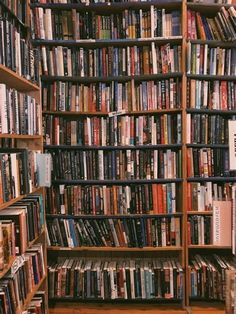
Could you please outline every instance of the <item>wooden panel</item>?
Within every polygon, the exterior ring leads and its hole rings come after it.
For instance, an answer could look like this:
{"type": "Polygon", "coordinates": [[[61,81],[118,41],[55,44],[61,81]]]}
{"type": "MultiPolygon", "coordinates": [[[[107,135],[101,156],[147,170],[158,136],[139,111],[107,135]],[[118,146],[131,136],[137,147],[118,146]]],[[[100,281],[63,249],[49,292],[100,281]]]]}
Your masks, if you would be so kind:
{"type": "Polygon", "coordinates": [[[98,304],[93,305],[83,304],[73,304],[75,303],[68,304],[62,303],[64,304],[58,304],[54,307],[50,307],[49,314],[63,314],[67,313],[74,314],[103,314],[105,310],[106,314],[166,314],[187,314],[186,310],[180,310],[175,308],[171,309],[171,307],[167,307],[158,305],[136,305],[132,304],[128,305],[120,305],[98,304]]]}

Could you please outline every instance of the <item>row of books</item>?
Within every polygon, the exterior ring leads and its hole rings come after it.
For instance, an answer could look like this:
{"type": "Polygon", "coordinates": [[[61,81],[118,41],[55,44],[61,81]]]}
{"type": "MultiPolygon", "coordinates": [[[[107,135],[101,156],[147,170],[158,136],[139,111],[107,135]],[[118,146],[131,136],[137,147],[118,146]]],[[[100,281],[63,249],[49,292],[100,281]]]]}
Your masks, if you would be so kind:
{"type": "Polygon", "coordinates": [[[0,152],[0,204],[7,202],[22,195],[32,192],[34,188],[38,187],[38,180],[36,156],[38,153],[38,151],[28,151],[24,149],[18,149],[12,150],[2,149],[0,152]]]}
{"type": "Polygon", "coordinates": [[[232,270],[226,270],[226,291],[225,308],[226,314],[231,314],[235,313],[236,309],[235,299],[236,297],[236,291],[235,287],[236,283],[236,271],[231,269],[232,270]]]}
{"type": "Polygon", "coordinates": [[[64,40],[99,39],[127,39],[146,38],[163,37],[176,36],[180,35],[180,12],[176,11],[168,12],[164,9],[156,9],[152,4],[149,9],[140,9],[136,10],[130,9],[126,9],[121,12],[113,13],[110,15],[104,15],[94,12],[80,12],[73,9],[70,11],[56,11],[49,9],[44,9],[41,7],[37,7],[31,10],[31,22],[33,38],[53,40],[64,40]]]}
{"type": "Polygon", "coordinates": [[[232,244],[232,208],[232,201],[213,201],[212,211],[212,215],[206,215],[202,216],[198,215],[189,215],[187,225],[188,233],[188,243],[196,245],[205,245],[210,244],[223,247],[230,247],[232,244]]]}
{"type": "Polygon", "coordinates": [[[2,11],[2,7],[0,5],[0,16],[1,14],[0,23],[0,39],[1,43],[0,56],[0,63],[13,71],[29,80],[34,82],[38,82],[38,75],[39,75],[37,67],[38,60],[36,50],[32,48],[29,42],[24,38],[22,33],[18,30],[8,13],[2,11]]]}
{"type": "Polygon", "coordinates": [[[200,255],[196,255],[190,258],[189,274],[189,278],[191,295],[194,298],[198,297],[210,300],[225,300],[226,294],[226,271],[229,269],[234,271],[236,266],[236,262],[235,257],[233,257],[213,254],[204,256],[200,255]]]}
{"type": "Polygon", "coordinates": [[[110,112],[124,110],[136,111],[139,110],[150,110],[170,108],[181,108],[181,80],[178,78],[172,78],[168,79],[155,81],[144,81],[135,84],[132,80],[124,83],[115,81],[112,81],[108,83],[98,82],[100,83],[92,83],[87,85],[83,84],[77,84],[70,82],[57,81],[50,84],[43,84],[42,92],[43,110],[58,111],[71,111],[80,112],[93,111],[110,112]]]}
{"type": "Polygon", "coordinates": [[[41,245],[34,245],[25,252],[24,256],[20,256],[15,260],[10,272],[4,278],[0,280],[0,302],[3,313],[16,313],[17,311],[22,313],[22,308],[28,296],[39,283],[41,279],[45,276],[45,272],[44,259],[43,249],[41,245]]]}
{"type": "Polygon", "coordinates": [[[133,218],[100,218],[96,217],[96,219],[91,218],[85,219],[73,219],[55,218],[51,220],[47,219],[48,245],[51,246],[70,247],[71,248],[84,246],[93,247],[137,247],[141,248],[146,247],[156,247],[177,246],[181,246],[180,217],[168,217],[146,218],[141,217],[133,218]]]}
{"type": "Polygon", "coordinates": [[[98,186],[64,185],[54,186],[46,190],[46,208],[48,214],[75,215],[118,215],[141,214],[148,214],[175,213],[178,201],[177,202],[176,183],[168,183],[166,184],[156,184],[115,186],[98,186]]]}
{"type": "Polygon", "coordinates": [[[36,102],[35,98],[26,94],[20,93],[15,89],[8,88],[5,84],[0,84],[0,103],[2,104],[0,110],[0,134],[9,134],[32,135],[39,135],[41,132],[41,124],[40,115],[41,111],[40,104],[36,102]]]}
{"type": "Polygon", "coordinates": [[[202,149],[194,148],[187,148],[187,175],[190,177],[202,177],[223,176],[227,176],[234,175],[234,171],[230,173],[229,166],[229,154],[228,149],[214,148],[215,149],[209,148],[200,148],[202,149]]]}
{"type": "Polygon", "coordinates": [[[234,183],[224,183],[218,182],[220,183],[204,182],[187,182],[187,211],[201,211],[199,212],[208,211],[213,211],[213,201],[217,201],[228,200],[233,201],[233,191],[235,190],[236,186],[234,183]]]}
{"type": "Polygon", "coordinates": [[[188,41],[187,48],[187,74],[212,75],[227,75],[236,76],[236,48],[209,47],[208,44],[192,44],[188,41]]]}
{"type": "Polygon", "coordinates": [[[171,115],[173,114],[162,114],[164,115],[150,116],[125,116],[103,117],[84,117],[74,120],[62,117],[55,117],[51,115],[47,115],[44,120],[44,134],[47,145],[88,145],[105,146],[109,145],[113,146],[136,145],[177,144],[181,144],[181,114],[171,115]]]}
{"type": "Polygon", "coordinates": [[[44,213],[43,200],[42,195],[32,194],[21,200],[15,203],[9,207],[4,209],[0,212],[1,238],[3,245],[2,247],[4,252],[4,264],[2,259],[0,257],[0,264],[5,266],[9,263],[10,258],[16,255],[22,255],[26,250],[30,243],[38,237],[41,233],[43,229],[44,225],[44,213]]]}
{"type": "Polygon", "coordinates": [[[1,1],[15,16],[23,23],[27,22],[26,21],[26,5],[24,1],[22,0],[3,0],[1,1]]]}
{"type": "Polygon", "coordinates": [[[208,17],[203,14],[199,12],[188,10],[187,13],[187,23],[188,27],[187,31],[188,33],[187,35],[189,39],[214,40],[221,40],[223,41],[232,40],[232,41],[236,39],[236,22],[235,24],[236,13],[235,8],[232,6],[227,9],[225,7],[221,7],[220,11],[213,17],[208,17]]]}
{"type": "Polygon", "coordinates": [[[44,75],[92,77],[105,77],[125,75],[130,76],[130,75],[151,74],[178,72],[181,72],[181,46],[166,44],[167,45],[158,46],[157,47],[154,42],[148,46],[129,46],[122,48],[112,46],[92,49],[81,48],[71,48],[59,46],[51,48],[49,47],[41,47],[40,62],[41,71],[44,75]]]}
{"type": "Polygon", "coordinates": [[[235,82],[229,81],[220,81],[216,80],[212,81],[200,80],[189,79],[187,82],[187,108],[205,109],[228,110],[236,110],[236,86],[235,82]]]}
{"type": "Polygon", "coordinates": [[[53,163],[53,177],[57,179],[74,180],[78,179],[83,180],[114,180],[145,179],[172,178],[181,177],[181,152],[179,149],[177,152],[169,149],[165,150],[124,150],[107,151],[99,150],[89,150],[85,151],[75,150],[59,150],[61,149],[51,152],[53,163]]]}
{"type": "Polygon", "coordinates": [[[31,314],[35,313],[40,314],[46,314],[47,312],[47,303],[46,298],[45,291],[37,291],[29,304],[29,305],[26,311],[23,311],[22,314],[31,314]]]}
{"type": "MultiPolygon", "coordinates": [[[[187,132],[187,143],[191,143],[198,144],[198,143],[205,144],[228,144],[228,123],[229,117],[226,117],[218,115],[196,114],[187,114],[186,124],[187,132]]],[[[236,116],[230,116],[230,120],[236,119],[236,116]]]]}
{"type": "Polygon", "coordinates": [[[208,216],[209,215],[200,216],[194,215],[192,215],[188,217],[187,227],[188,233],[188,244],[197,245],[206,245],[215,244],[213,243],[212,234],[212,222],[213,218],[212,215],[208,216]]]}
{"type": "Polygon", "coordinates": [[[182,299],[183,295],[183,270],[178,260],[174,258],[142,259],[105,260],[87,259],[63,259],[49,263],[49,298],[71,297],[83,299],[99,299],[103,300],[116,299],[174,299],[182,299]]]}

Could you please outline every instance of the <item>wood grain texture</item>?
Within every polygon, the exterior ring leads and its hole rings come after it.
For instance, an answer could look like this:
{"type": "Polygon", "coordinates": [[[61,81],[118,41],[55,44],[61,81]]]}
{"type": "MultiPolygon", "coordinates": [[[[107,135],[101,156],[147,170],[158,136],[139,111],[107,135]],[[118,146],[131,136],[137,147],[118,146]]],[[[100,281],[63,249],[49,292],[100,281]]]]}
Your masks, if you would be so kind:
{"type": "Polygon", "coordinates": [[[172,310],[170,306],[166,307],[158,305],[144,305],[140,304],[136,305],[132,304],[128,305],[100,304],[91,305],[87,304],[80,304],[72,303],[68,304],[62,303],[64,304],[57,303],[54,307],[50,306],[49,310],[49,314],[67,314],[65,313],[74,314],[102,314],[106,311],[106,314],[187,314],[186,310],[180,310],[173,307],[172,310]]]}

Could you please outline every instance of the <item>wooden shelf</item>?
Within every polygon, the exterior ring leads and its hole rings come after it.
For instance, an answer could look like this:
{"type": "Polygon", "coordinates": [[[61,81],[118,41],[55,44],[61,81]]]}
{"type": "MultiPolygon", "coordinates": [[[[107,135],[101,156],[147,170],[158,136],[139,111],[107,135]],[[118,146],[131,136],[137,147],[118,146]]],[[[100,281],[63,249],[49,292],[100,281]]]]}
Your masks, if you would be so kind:
{"type": "Polygon", "coordinates": [[[39,289],[42,284],[45,280],[47,278],[46,275],[45,275],[36,286],[34,286],[33,290],[29,293],[24,303],[21,307],[22,308],[20,308],[16,310],[16,314],[22,314],[22,312],[26,310],[28,307],[31,301],[35,294],[39,289]]]}
{"type": "Polygon", "coordinates": [[[17,257],[15,256],[13,257],[11,257],[9,262],[0,273],[0,279],[4,277],[8,272],[11,268],[13,264],[17,257]]]}
{"type": "Polygon", "coordinates": [[[51,219],[56,218],[75,219],[107,219],[112,218],[117,219],[122,218],[141,218],[139,217],[145,218],[149,218],[168,217],[180,217],[184,214],[180,213],[161,213],[159,214],[130,214],[124,215],[126,214],[108,215],[84,215],[86,214],[81,215],[77,215],[59,214],[46,214],[46,217],[51,219]]]}
{"type": "Polygon", "coordinates": [[[229,109],[225,110],[209,109],[199,109],[191,108],[187,108],[186,111],[187,113],[200,114],[217,115],[228,115],[226,116],[236,115],[236,110],[231,110],[229,109]]]}
{"type": "Polygon", "coordinates": [[[93,145],[89,146],[77,145],[44,145],[44,149],[46,149],[52,150],[50,149],[56,150],[60,149],[61,150],[140,150],[159,149],[169,149],[171,148],[177,150],[181,148],[183,144],[158,144],[154,145],[149,144],[145,145],[129,145],[119,146],[97,146],[93,145]]]}
{"type": "Polygon", "coordinates": [[[187,180],[189,182],[236,182],[236,177],[188,177],[187,180]]]}
{"type": "Polygon", "coordinates": [[[194,40],[190,39],[189,42],[191,42],[193,44],[206,44],[210,47],[214,47],[231,48],[236,47],[236,41],[227,41],[211,40],[206,40],[196,39],[194,40]]]}
{"type": "MultiPolygon", "coordinates": [[[[26,197],[27,197],[28,194],[24,194],[25,195],[20,195],[20,196],[11,200],[0,205],[0,210],[1,210],[10,206],[26,197]]],[[[34,194],[32,193],[40,192],[41,188],[40,186],[39,188],[35,189],[30,193],[29,194],[34,194]]]]}
{"type": "Polygon", "coordinates": [[[56,297],[54,298],[50,298],[49,301],[52,302],[59,302],[57,301],[64,302],[79,302],[86,303],[88,302],[101,304],[99,303],[105,303],[109,304],[109,303],[113,304],[142,303],[142,304],[149,303],[154,303],[152,304],[159,303],[178,303],[182,302],[182,299],[170,298],[159,298],[143,299],[139,298],[135,299],[104,299],[106,300],[95,298],[90,298],[84,299],[86,298],[72,297],[56,297]]]}
{"type": "Polygon", "coordinates": [[[208,245],[188,245],[188,248],[191,249],[206,249],[206,250],[210,249],[214,250],[215,249],[225,250],[225,249],[229,250],[227,249],[232,249],[232,247],[230,246],[224,246],[208,245]]]}
{"type": "MultiPolygon", "coordinates": [[[[163,183],[169,183],[173,182],[179,183],[177,182],[181,182],[184,180],[181,178],[173,178],[169,179],[149,179],[151,180],[144,179],[140,179],[120,180],[70,180],[58,179],[53,181],[53,184],[59,185],[63,184],[78,185],[116,185],[120,184],[121,185],[127,184],[126,185],[138,184],[142,184],[163,183]]],[[[236,182],[236,177],[235,180],[236,182]]]]}
{"type": "Polygon", "coordinates": [[[186,74],[187,78],[198,80],[206,80],[213,81],[217,80],[222,81],[231,81],[235,82],[236,80],[236,76],[228,75],[219,75],[197,74],[186,74]]]}
{"type": "MultiPolygon", "coordinates": [[[[53,301],[53,299],[50,299],[50,303],[49,314],[64,314],[69,312],[74,314],[78,313],[89,314],[101,314],[105,312],[107,314],[144,314],[142,313],[149,314],[187,314],[187,311],[182,308],[181,304],[176,304],[172,303],[168,305],[168,309],[166,304],[158,304],[158,306],[154,306],[154,304],[141,302],[142,303],[130,303],[132,304],[126,303],[127,304],[115,303],[110,304],[108,303],[86,303],[82,301],[78,302],[79,301],[73,301],[65,303],[65,302],[59,300],[53,301]]],[[[207,313],[201,313],[204,314],[209,314],[207,313]]]]}
{"type": "Polygon", "coordinates": [[[104,251],[113,252],[148,252],[167,251],[181,251],[183,250],[182,246],[178,247],[178,246],[155,247],[142,247],[144,248],[128,247],[74,247],[76,248],[64,247],[50,246],[46,249],[49,251],[74,251],[78,252],[97,251],[101,251],[106,252],[104,251]]]}
{"type": "Polygon", "coordinates": [[[26,135],[10,134],[0,134],[0,138],[4,138],[15,139],[34,140],[41,139],[44,137],[41,135],[26,135]]]}
{"type": "Polygon", "coordinates": [[[188,210],[187,215],[212,215],[213,213],[213,211],[189,211],[188,210]]]}
{"type": "Polygon", "coordinates": [[[228,149],[229,147],[229,145],[227,144],[186,144],[186,147],[189,148],[213,148],[228,149]]]}
{"type": "MultiPolygon", "coordinates": [[[[43,115],[65,116],[109,116],[109,113],[107,112],[87,112],[67,111],[43,111],[43,115]]],[[[150,115],[157,114],[161,115],[166,114],[175,114],[180,113],[184,110],[180,109],[176,109],[178,108],[174,109],[164,109],[148,110],[132,111],[128,111],[121,114],[123,115],[127,115],[131,116],[132,115],[136,116],[143,115],[150,115]]]]}
{"type": "Polygon", "coordinates": [[[182,36],[172,36],[168,37],[145,38],[129,39],[92,39],[70,40],[50,40],[36,39],[32,40],[33,46],[51,46],[51,47],[55,46],[72,47],[95,48],[112,46],[119,47],[124,47],[129,45],[132,46],[141,46],[150,45],[153,41],[157,45],[164,45],[168,43],[174,45],[182,43],[182,36]]]}
{"type": "Polygon", "coordinates": [[[4,66],[0,64],[0,83],[3,83],[12,88],[14,88],[21,92],[39,91],[39,87],[26,79],[18,75],[18,74],[4,66]]]}
{"type": "Polygon", "coordinates": [[[173,78],[182,78],[182,73],[180,72],[172,72],[163,74],[162,73],[156,74],[149,74],[133,75],[127,76],[127,75],[100,77],[96,77],[67,76],[57,76],[45,75],[41,76],[42,83],[43,82],[52,82],[57,81],[70,82],[85,83],[89,84],[90,83],[96,83],[100,82],[107,83],[114,81],[121,82],[128,82],[132,80],[133,80],[138,83],[144,81],[159,80],[173,78]]]}
{"type": "Polygon", "coordinates": [[[69,10],[74,9],[82,11],[89,11],[104,12],[104,11],[108,12],[112,11],[113,12],[119,10],[119,11],[127,9],[143,9],[150,8],[150,5],[154,5],[157,8],[164,8],[169,9],[180,8],[182,3],[182,1],[178,0],[173,1],[167,0],[158,0],[158,2],[152,0],[147,3],[145,2],[115,2],[111,4],[110,2],[104,3],[88,3],[90,4],[85,3],[81,3],[71,4],[72,3],[65,4],[59,3],[61,4],[44,4],[40,3],[30,4],[31,8],[38,7],[46,8],[50,8],[54,10],[69,10]]]}
{"type": "Polygon", "coordinates": [[[211,12],[215,13],[219,11],[221,7],[223,7],[227,8],[232,7],[230,6],[236,7],[236,5],[234,4],[229,4],[211,3],[202,3],[204,2],[199,3],[195,3],[187,2],[187,5],[188,9],[192,9],[202,11],[205,13],[211,12]]]}

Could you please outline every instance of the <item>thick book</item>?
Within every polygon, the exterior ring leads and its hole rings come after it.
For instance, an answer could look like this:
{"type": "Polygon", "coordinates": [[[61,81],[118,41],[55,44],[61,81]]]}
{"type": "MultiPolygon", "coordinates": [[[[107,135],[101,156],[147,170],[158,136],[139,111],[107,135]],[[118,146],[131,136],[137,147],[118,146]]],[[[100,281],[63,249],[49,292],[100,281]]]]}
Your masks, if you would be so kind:
{"type": "Polygon", "coordinates": [[[232,241],[231,240],[231,234],[232,224],[231,211],[232,213],[231,206],[231,201],[213,201],[213,245],[222,246],[231,246],[232,241]]]}

